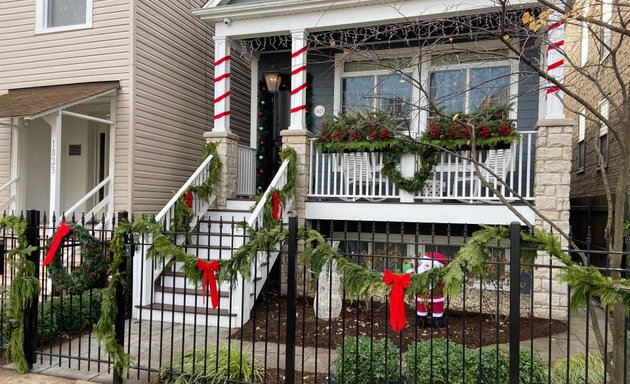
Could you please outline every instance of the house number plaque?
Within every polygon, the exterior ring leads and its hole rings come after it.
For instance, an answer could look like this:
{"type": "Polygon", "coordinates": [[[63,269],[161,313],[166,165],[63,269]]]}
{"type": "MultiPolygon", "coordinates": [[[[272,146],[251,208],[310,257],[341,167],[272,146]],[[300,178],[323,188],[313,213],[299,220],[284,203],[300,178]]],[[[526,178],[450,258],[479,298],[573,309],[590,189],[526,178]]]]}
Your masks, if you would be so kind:
{"type": "Polygon", "coordinates": [[[56,149],[56,145],[55,140],[52,140],[51,145],[51,174],[55,174],[56,168],[56,155],[57,157],[56,149]]]}

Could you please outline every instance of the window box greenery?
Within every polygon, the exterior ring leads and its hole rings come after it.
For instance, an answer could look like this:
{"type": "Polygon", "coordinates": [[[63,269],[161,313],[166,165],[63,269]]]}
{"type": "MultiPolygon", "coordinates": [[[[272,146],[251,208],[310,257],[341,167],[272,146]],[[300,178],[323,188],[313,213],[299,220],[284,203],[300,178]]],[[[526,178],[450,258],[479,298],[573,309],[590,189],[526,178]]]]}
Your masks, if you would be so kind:
{"type": "Polygon", "coordinates": [[[515,128],[516,122],[508,116],[513,105],[507,104],[498,107],[482,109],[469,114],[462,114],[456,113],[449,116],[440,115],[432,117],[429,121],[428,128],[419,140],[450,150],[466,150],[470,148],[474,128],[475,146],[479,149],[500,149],[509,148],[513,142],[520,140],[521,136],[515,128]]]}

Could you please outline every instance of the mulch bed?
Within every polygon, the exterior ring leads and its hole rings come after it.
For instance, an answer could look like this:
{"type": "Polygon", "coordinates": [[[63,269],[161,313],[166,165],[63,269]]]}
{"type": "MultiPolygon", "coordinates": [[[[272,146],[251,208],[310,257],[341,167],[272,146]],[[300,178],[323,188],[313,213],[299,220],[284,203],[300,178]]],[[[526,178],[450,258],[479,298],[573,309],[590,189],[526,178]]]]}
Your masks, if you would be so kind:
{"type": "MultiPolygon", "coordinates": [[[[405,350],[409,345],[417,340],[427,340],[433,338],[445,338],[472,348],[509,342],[509,331],[510,321],[508,317],[451,310],[447,310],[445,314],[446,327],[442,329],[415,328],[415,309],[408,305],[406,312],[407,325],[400,334],[395,334],[389,324],[389,309],[385,303],[373,302],[369,308],[361,301],[350,302],[346,301],[340,317],[331,321],[319,319],[314,316],[313,299],[298,298],[297,305],[296,345],[308,347],[335,348],[340,344],[345,336],[368,336],[375,339],[388,338],[405,350]]],[[[234,331],[231,338],[251,341],[265,341],[286,344],[286,297],[263,293],[258,299],[251,318],[242,329],[234,331]]],[[[544,337],[567,331],[566,323],[554,320],[527,317],[520,319],[520,341],[544,337]]]]}

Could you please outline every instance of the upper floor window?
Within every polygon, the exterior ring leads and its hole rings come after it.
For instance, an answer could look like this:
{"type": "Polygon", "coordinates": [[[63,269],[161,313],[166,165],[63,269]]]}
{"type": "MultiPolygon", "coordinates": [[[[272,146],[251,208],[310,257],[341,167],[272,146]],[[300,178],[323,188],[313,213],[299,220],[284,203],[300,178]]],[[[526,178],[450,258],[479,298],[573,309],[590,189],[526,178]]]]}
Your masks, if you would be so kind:
{"type": "Polygon", "coordinates": [[[582,107],[579,112],[578,119],[578,142],[577,165],[577,171],[580,172],[584,171],[585,163],[585,141],[586,119],[586,112],[584,107],[582,107]]]}
{"type": "MultiPolygon", "coordinates": [[[[612,44],[612,33],[611,29],[602,26],[600,30],[600,37],[601,41],[600,46],[600,61],[605,59],[608,55],[610,53],[609,49],[612,44]]],[[[601,19],[603,23],[611,23],[613,14],[612,5],[612,0],[603,0],[601,7],[601,19]]]]}
{"type": "Polygon", "coordinates": [[[49,32],[58,31],[91,27],[92,21],[92,0],[37,0],[36,32],[49,32]]]}
{"type": "MultiPolygon", "coordinates": [[[[589,42],[589,26],[587,22],[582,22],[581,29],[581,66],[585,66],[588,60],[589,42]]],[[[584,14],[588,16],[589,10],[589,5],[588,3],[585,5],[584,14]]]]}
{"type": "MultiPolygon", "coordinates": [[[[601,156],[605,160],[603,164],[606,168],[608,160],[609,139],[608,134],[608,126],[602,121],[600,124],[598,139],[598,149],[600,154],[601,152],[601,156]]],[[[600,102],[599,109],[600,114],[606,119],[609,119],[609,101],[605,99],[600,102]]],[[[598,169],[601,167],[601,159],[598,153],[596,165],[598,169]]]]}

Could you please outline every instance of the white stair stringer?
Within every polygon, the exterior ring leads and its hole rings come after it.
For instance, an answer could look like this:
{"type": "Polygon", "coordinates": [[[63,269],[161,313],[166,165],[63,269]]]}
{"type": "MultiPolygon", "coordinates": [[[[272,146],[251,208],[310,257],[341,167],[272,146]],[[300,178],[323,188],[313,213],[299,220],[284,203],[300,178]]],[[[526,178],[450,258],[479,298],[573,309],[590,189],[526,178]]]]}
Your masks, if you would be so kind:
{"type": "MultiPolygon", "coordinates": [[[[181,271],[182,263],[174,262],[165,267],[159,275],[150,277],[154,282],[150,297],[152,303],[134,307],[134,317],[144,320],[183,323],[188,325],[239,328],[249,320],[251,310],[267,279],[268,275],[277,259],[281,248],[270,251],[268,260],[265,252],[260,252],[251,270],[251,278],[244,280],[240,274],[232,287],[228,282],[224,282],[218,287],[220,303],[217,309],[212,309],[209,292],[204,300],[202,287],[193,285],[181,271]]],[[[186,247],[186,252],[202,259],[211,261],[231,258],[235,250],[248,241],[247,233],[240,224],[246,221],[249,213],[245,208],[255,204],[250,200],[236,201],[231,199],[228,203],[229,211],[209,210],[204,219],[200,220],[197,230],[191,232],[189,238],[190,242],[186,247]]]]}

